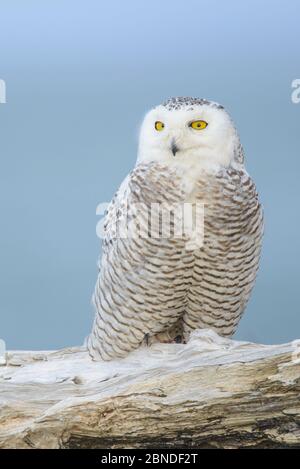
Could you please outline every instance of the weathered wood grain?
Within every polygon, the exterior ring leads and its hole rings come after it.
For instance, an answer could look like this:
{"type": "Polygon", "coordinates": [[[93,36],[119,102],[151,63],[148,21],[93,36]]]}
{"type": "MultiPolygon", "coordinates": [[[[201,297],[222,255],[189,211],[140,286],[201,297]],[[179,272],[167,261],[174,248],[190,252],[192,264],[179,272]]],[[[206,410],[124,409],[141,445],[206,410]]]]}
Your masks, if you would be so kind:
{"type": "Polygon", "coordinates": [[[92,363],[84,347],[49,352],[7,352],[6,365],[0,366],[0,448],[183,448],[300,447],[300,362],[296,342],[282,345],[267,346],[224,339],[209,330],[195,331],[188,345],[174,344],[156,344],[148,348],[141,348],[121,361],[92,363]]]}

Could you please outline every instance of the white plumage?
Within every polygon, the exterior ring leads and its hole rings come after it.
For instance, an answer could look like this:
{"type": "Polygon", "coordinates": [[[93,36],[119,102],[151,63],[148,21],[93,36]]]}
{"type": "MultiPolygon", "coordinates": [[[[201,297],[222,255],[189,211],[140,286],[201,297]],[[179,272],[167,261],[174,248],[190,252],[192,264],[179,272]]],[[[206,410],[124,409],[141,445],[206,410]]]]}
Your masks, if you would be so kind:
{"type": "Polygon", "coordinates": [[[255,280],[259,261],[263,228],[263,215],[254,184],[244,167],[243,151],[235,128],[227,112],[219,104],[196,98],[172,98],[165,103],[151,110],[145,117],[141,130],[137,163],[133,171],[129,174],[112,200],[106,215],[102,257],[93,300],[96,311],[93,328],[88,340],[89,352],[94,359],[108,360],[124,356],[144,342],[181,340],[186,342],[192,329],[210,327],[223,336],[231,336],[234,332],[247,303],[255,280]],[[187,203],[194,207],[199,203],[204,203],[204,245],[191,247],[192,232],[184,232],[181,237],[174,236],[173,230],[178,220],[177,213],[170,219],[171,233],[168,237],[162,236],[161,218],[147,218],[148,208],[165,206],[177,207],[187,203]],[[136,219],[144,230],[144,236],[124,236],[124,229],[127,225],[136,226],[136,219]],[[136,207],[145,207],[138,215],[136,207]],[[149,231],[152,236],[145,236],[149,231]]]}

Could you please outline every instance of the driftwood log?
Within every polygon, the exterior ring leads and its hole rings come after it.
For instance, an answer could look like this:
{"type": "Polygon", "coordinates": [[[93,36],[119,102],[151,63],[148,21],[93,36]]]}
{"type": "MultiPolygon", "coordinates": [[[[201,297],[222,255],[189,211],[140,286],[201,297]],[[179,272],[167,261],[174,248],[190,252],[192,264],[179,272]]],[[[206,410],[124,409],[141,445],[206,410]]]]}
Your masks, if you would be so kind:
{"type": "Polygon", "coordinates": [[[297,341],[288,344],[269,346],[224,339],[209,330],[195,331],[187,345],[175,344],[155,344],[148,348],[141,348],[124,359],[112,362],[92,362],[84,347],[44,352],[8,352],[0,367],[0,448],[195,448],[255,448],[300,447],[300,347],[297,341]]]}

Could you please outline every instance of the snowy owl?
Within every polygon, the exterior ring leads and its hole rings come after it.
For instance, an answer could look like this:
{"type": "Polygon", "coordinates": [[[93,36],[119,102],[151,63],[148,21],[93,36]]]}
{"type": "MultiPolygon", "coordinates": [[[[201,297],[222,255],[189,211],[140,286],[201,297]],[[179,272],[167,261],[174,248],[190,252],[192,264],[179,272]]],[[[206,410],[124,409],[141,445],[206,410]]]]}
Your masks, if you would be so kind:
{"type": "Polygon", "coordinates": [[[155,342],[186,342],[194,329],[211,328],[222,336],[230,337],[234,333],[251,293],[258,268],[263,230],[263,214],[254,183],[244,168],[244,155],[237,131],[229,115],[221,105],[204,99],[180,97],[170,99],[147,112],[141,127],[137,161],[134,168],[121,185],[110,204],[105,217],[102,256],[99,265],[99,273],[93,297],[95,316],[93,327],[87,343],[90,354],[95,360],[109,360],[126,356],[130,351],[155,342]],[[202,243],[197,244],[197,231],[194,227],[194,208],[188,225],[192,229],[183,230],[182,234],[175,233],[175,226],[181,219],[179,206],[186,205],[196,207],[198,203],[203,206],[202,243]],[[169,223],[172,228],[167,236],[163,236],[161,223],[163,212],[159,207],[165,205],[176,208],[170,211],[169,223]],[[150,213],[153,208],[159,215],[154,222],[150,213]],[[136,229],[122,230],[133,223],[136,229]],[[140,230],[137,235],[136,224],[140,230]]]}

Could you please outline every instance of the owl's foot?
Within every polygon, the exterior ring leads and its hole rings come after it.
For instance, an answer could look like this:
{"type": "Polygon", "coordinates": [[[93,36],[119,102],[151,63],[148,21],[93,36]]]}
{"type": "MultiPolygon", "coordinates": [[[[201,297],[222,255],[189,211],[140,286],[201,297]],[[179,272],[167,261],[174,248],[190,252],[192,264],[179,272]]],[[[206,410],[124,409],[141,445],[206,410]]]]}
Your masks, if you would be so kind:
{"type": "Polygon", "coordinates": [[[160,332],[154,335],[146,334],[145,333],[144,339],[142,343],[146,346],[150,346],[154,343],[185,343],[184,337],[182,331],[182,326],[180,321],[178,321],[178,322],[168,329],[166,331],[160,332]]]}
{"type": "Polygon", "coordinates": [[[173,341],[173,337],[171,337],[167,330],[166,332],[162,332],[155,335],[145,334],[144,339],[142,343],[146,346],[150,346],[155,343],[172,343],[173,341]]]}

